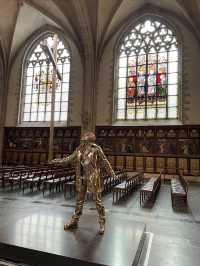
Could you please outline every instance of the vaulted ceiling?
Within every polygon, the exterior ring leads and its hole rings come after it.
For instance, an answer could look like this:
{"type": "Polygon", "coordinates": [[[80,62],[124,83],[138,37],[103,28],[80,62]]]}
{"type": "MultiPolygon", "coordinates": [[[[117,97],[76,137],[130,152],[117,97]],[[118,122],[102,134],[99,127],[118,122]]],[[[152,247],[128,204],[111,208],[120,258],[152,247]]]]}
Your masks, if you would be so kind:
{"type": "Polygon", "coordinates": [[[111,37],[131,16],[134,17],[135,12],[138,12],[147,6],[154,7],[178,17],[183,21],[187,22],[200,40],[200,0],[139,0],[0,0],[0,39],[2,47],[7,63],[13,58],[26,39],[36,31],[45,25],[50,25],[62,29],[76,44],[80,50],[88,51],[93,47],[95,52],[105,45],[111,37]]]}

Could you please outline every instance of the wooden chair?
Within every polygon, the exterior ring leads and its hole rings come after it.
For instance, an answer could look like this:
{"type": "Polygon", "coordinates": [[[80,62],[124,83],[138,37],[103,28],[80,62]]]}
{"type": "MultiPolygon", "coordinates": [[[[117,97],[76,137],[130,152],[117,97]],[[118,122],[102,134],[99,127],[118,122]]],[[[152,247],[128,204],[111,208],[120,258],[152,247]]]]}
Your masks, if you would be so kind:
{"type": "Polygon", "coordinates": [[[160,188],[161,184],[161,173],[159,176],[155,176],[150,179],[140,190],[140,205],[141,205],[148,201],[152,204],[155,202],[156,196],[160,188]]]}
{"type": "Polygon", "coordinates": [[[185,205],[187,205],[187,198],[188,188],[188,184],[184,177],[180,174],[179,175],[179,176],[171,179],[171,196],[172,206],[174,209],[178,207],[182,202],[185,205]]]}

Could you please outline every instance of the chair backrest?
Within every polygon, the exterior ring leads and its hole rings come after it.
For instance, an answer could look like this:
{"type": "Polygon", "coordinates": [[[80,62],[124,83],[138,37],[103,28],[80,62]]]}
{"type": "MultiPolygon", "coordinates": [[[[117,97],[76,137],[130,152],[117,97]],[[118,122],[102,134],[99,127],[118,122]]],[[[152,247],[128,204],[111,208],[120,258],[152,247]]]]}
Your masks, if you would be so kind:
{"type": "Polygon", "coordinates": [[[188,192],[188,183],[185,178],[181,175],[179,175],[179,179],[186,193],[188,192]]]}
{"type": "Polygon", "coordinates": [[[153,189],[156,189],[156,187],[160,186],[161,182],[161,174],[157,177],[156,177],[153,185],[153,189]]]}

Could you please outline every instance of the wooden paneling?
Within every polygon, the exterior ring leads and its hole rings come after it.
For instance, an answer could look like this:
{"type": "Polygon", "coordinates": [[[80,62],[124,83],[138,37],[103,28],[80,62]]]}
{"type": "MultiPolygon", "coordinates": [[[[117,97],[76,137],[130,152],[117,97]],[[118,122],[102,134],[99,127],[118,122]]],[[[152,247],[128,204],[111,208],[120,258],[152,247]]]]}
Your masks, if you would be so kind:
{"type": "Polygon", "coordinates": [[[200,175],[200,160],[198,159],[191,159],[190,162],[190,172],[194,175],[200,175]]]}
{"type": "Polygon", "coordinates": [[[171,174],[176,174],[179,168],[183,169],[185,175],[196,174],[194,175],[200,174],[200,125],[180,125],[178,126],[124,126],[126,127],[118,126],[100,126],[96,127],[97,144],[99,144],[107,155],[116,157],[114,158],[112,163],[114,168],[125,166],[123,167],[129,171],[133,171],[160,172],[160,171],[171,174]],[[118,159],[121,155],[124,159],[118,159]]]}
{"type": "Polygon", "coordinates": [[[124,156],[116,156],[116,168],[119,169],[124,169],[124,156]]]}
{"type": "Polygon", "coordinates": [[[146,164],[145,171],[148,172],[154,172],[154,158],[152,157],[146,157],[146,164]]]}
{"type": "Polygon", "coordinates": [[[142,157],[136,157],[136,171],[144,171],[144,158],[142,157]]]}
{"type": "Polygon", "coordinates": [[[129,171],[133,171],[134,169],[134,160],[133,156],[126,156],[126,170],[129,171]]]}
{"type": "Polygon", "coordinates": [[[156,158],[156,172],[164,172],[165,168],[165,158],[156,158]]]}
{"type": "Polygon", "coordinates": [[[183,174],[186,175],[190,172],[189,171],[188,167],[189,169],[188,164],[188,159],[184,158],[179,158],[178,161],[178,167],[179,169],[183,169],[183,174]]]}
{"type": "MultiPolygon", "coordinates": [[[[49,132],[49,128],[45,127],[39,127],[35,128],[27,127],[6,127],[4,130],[4,136],[3,159],[3,164],[36,164],[43,163],[47,162],[48,156],[49,132]]],[[[61,127],[55,128],[54,135],[54,157],[63,157],[64,154],[68,154],[72,153],[79,144],[80,140],[81,127],[61,127]]]]}

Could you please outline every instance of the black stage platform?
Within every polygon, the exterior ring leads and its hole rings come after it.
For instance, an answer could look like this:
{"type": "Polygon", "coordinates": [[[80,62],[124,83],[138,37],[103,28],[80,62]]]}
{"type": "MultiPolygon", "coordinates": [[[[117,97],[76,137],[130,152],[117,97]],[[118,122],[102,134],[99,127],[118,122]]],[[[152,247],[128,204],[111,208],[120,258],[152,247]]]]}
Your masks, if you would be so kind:
{"type": "Polygon", "coordinates": [[[144,224],[131,221],[125,218],[121,218],[117,215],[107,214],[106,232],[103,236],[97,234],[98,227],[96,211],[85,213],[81,218],[79,228],[72,231],[63,231],[63,223],[71,218],[71,213],[58,212],[57,210],[46,211],[42,211],[30,213],[21,217],[15,217],[0,229],[0,257],[6,259],[31,265],[46,265],[51,266],[74,265],[78,266],[93,265],[101,265],[124,266],[137,265],[140,254],[142,249],[145,236],[145,226],[144,224]]]}

